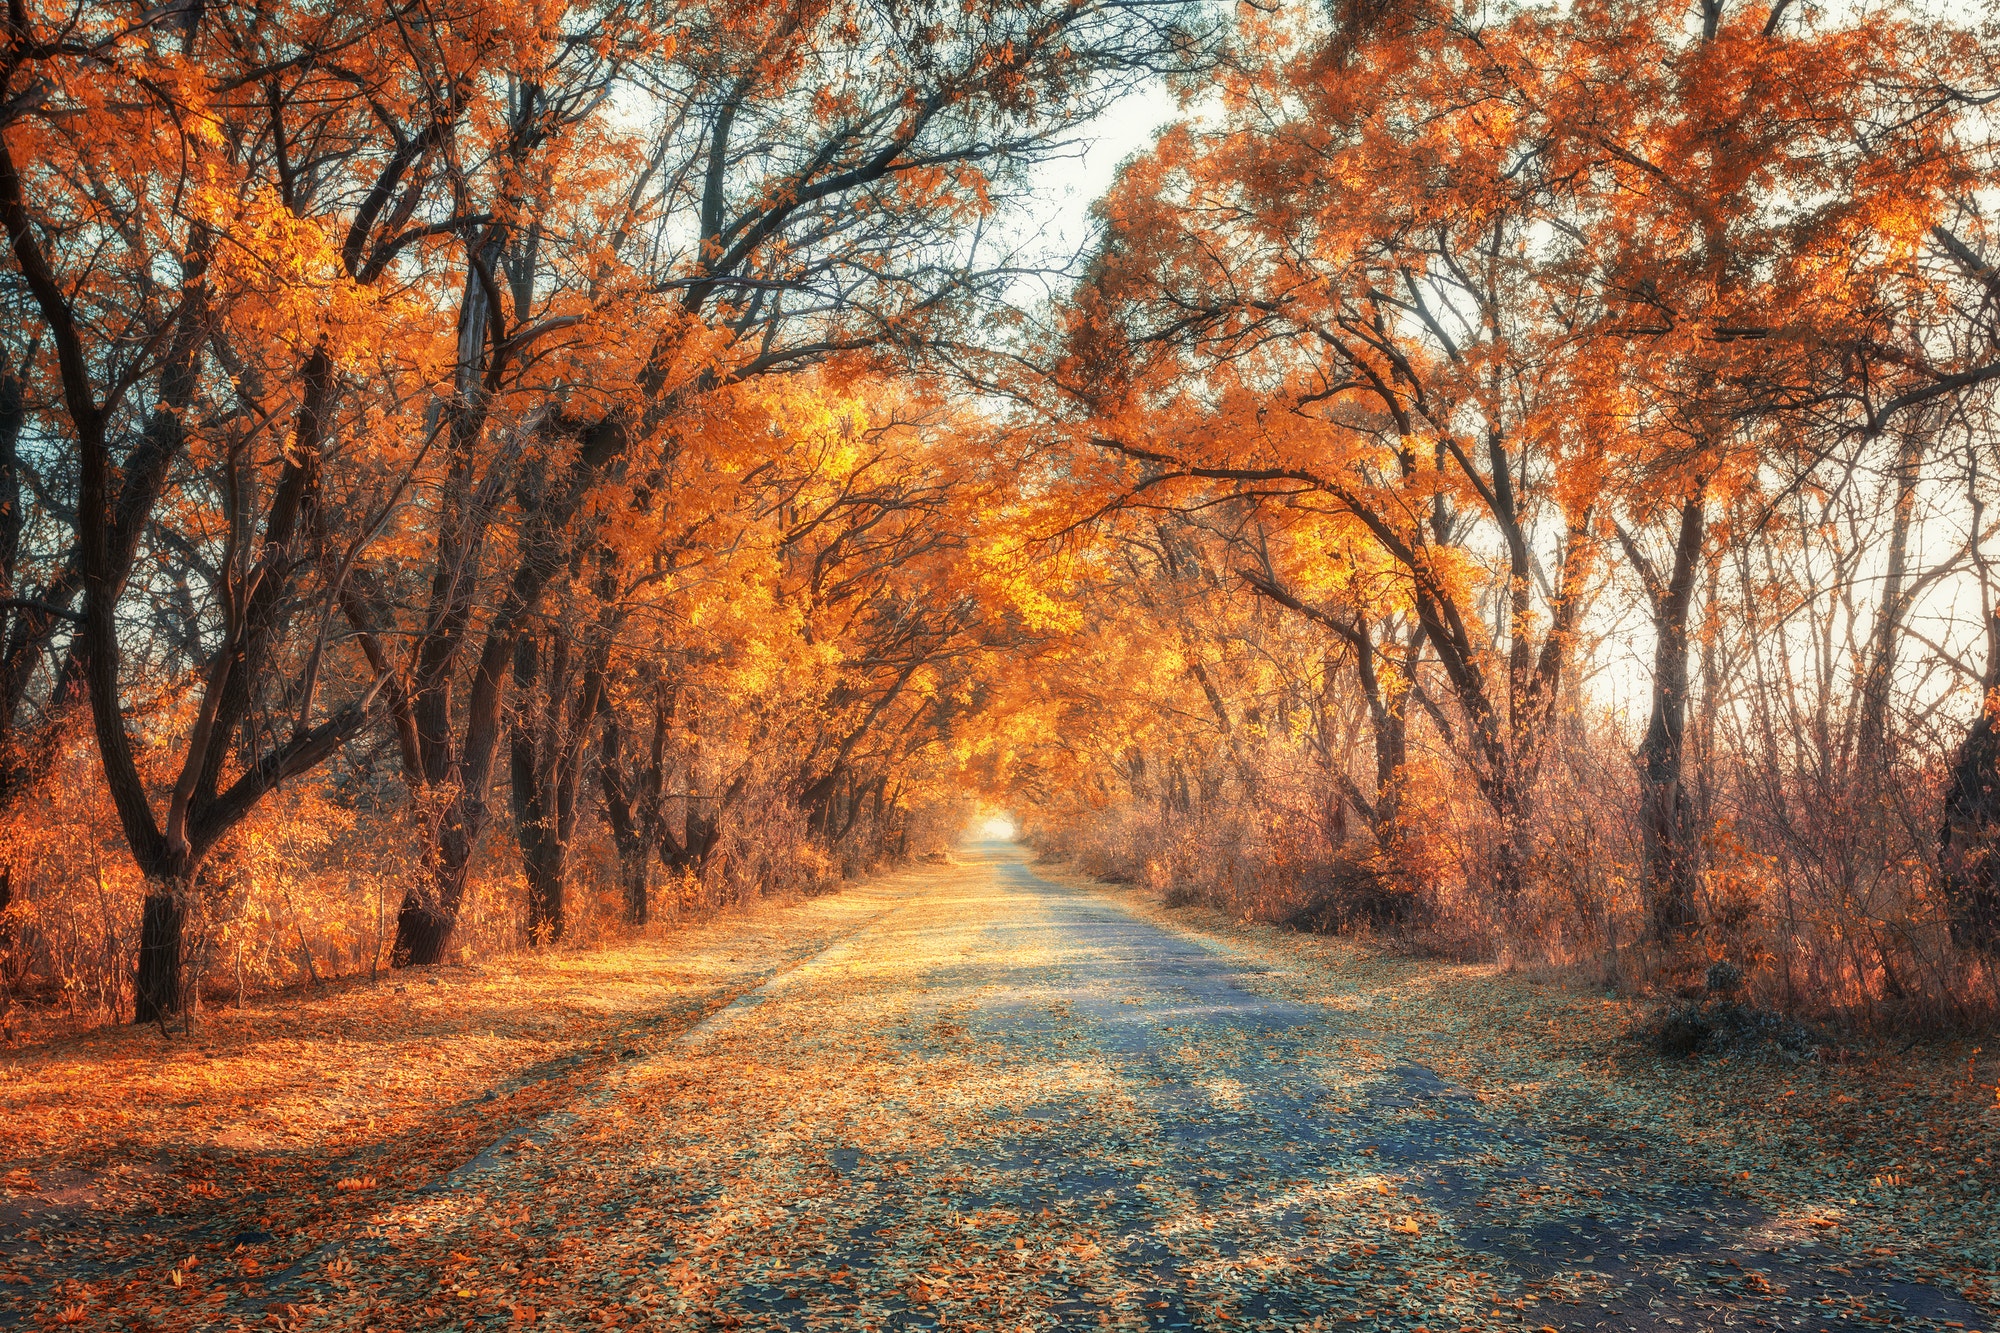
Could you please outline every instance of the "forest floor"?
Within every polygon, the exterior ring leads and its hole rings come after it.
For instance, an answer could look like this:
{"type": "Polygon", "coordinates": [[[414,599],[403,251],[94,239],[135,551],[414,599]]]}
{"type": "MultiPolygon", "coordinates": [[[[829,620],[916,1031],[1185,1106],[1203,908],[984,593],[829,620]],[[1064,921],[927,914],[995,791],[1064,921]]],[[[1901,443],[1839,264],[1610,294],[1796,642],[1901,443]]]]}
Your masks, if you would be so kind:
{"type": "Polygon", "coordinates": [[[2000,1117],[1970,1049],[1932,1049],[1830,1062],[1664,1061],[1622,1035],[1630,1007],[1585,990],[1228,922],[1026,864],[1017,848],[986,847],[798,905],[764,907],[619,949],[407,974],[301,1002],[208,1015],[190,1038],[111,1030],[0,1055],[0,1324],[122,1328],[1061,1328],[1706,1329],[2000,1328],[1991,1301],[2000,1251],[1993,1197],[2000,1117]]]}
{"type": "Polygon", "coordinates": [[[413,969],[203,1012],[190,1033],[164,1036],[154,1027],[114,1026],[0,1052],[0,1327],[175,1328],[262,1322],[263,1290],[310,1253],[352,1242],[389,1203],[426,1196],[503,1135],[569,1105],[610,1068],[651,1051],[884,911],[894,878],[865,890],[794,903],[763,903],[608,949],[516,955],[481,965],[413,969]]]}

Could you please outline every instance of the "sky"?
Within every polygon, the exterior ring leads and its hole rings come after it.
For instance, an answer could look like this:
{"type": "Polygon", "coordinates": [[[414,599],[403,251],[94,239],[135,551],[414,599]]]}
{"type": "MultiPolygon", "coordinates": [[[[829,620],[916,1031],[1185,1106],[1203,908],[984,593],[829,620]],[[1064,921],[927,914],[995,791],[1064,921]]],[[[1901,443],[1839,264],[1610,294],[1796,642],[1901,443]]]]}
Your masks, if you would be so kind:
{"type": "MultiPolygon", "coordinates": [[[[1081,155],[1049,162],[1040,169],[1034,182],[1035,205],[1023,231],[1031,251],[1042,256],[1075,255],[1090,235],[1090,206],[1109,189],[1121,164],[1151,143],[1157,130],[1178,116],[1178,105],[1163,83],[1156,81],[1114,103],[1084,131],[1081,155]]],[[[1038,284],[1033,291],[1016,292],[1015,299],[1025,304],[1047,294],[1038,284]]]]}

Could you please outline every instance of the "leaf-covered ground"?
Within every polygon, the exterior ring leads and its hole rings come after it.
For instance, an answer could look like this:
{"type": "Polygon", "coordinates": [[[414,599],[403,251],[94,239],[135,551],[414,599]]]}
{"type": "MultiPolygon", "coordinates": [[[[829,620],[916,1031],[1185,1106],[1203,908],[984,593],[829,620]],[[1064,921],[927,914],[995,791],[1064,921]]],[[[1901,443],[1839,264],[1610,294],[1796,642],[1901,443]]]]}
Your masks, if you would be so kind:
{"type": "MultiPolygon", "coordinates": [[[[1387,958],[1349,944],[1232,927],[1045,873],[999,851],[962,866],[914,872],[786,911],[691,933],[664,949],[527,964],[489,999],[498,1044],[562,1005],[614,1009],[531,1131],[522,1106],[470,1097],[495,1071],[527,1064],[525,1047],[475,1051],[466,1068],[434,1062],[472,1100],[451,1107],[474,1126],[407,1178],[318,1152],[317,1196],[240,1206],[258,1147],[221,1152],[212,1198],[158,1195],[166,1217],[116,1213],[124,1256],[87,1254],[87,1203],[5,1243],[30,1318],[103,1326],[397,1328],[656,1326],[676,1328],[1725,1328],[1988,1327],[1989,1313],[1957,1294],[1993,1277],[1991,1114],[1933,1058],[1894,1066],[1666,1066],[1617,1038],[1626,1016],[1600,999],[1474,969],[1387,958]],[[339,1170],[377,1183],[341,1191],[339,1170]]],[[[100,1069],[81,1105],[134,1105],[148,1128],[92,1140],[98,1159],[33,1168],[109,1171],[174,1132],[184,1149],[216,1142],[280,1090],[145,1073],[142,1045],[116,1060],[84,1042],[7,1081],[9,1149],[32,1146],[37,1107],[100,1069]]],[[[308,1065],[309,1044],[268,1058],[302,1080],[282,1090],[305,1137],[329,1144],[343,1094],[361,1106],[399,1062],[355,1038],[308,1065]]],[[[386,1045],[398,1002],[369,994],[386,1045]]],[[[393,1157],[410,1129],[367,1140],[393,1157]]],[[[347,1021],[352,1009],[328,1000],[319,1022],[347,1021]]]]}
{"type": "Polygon", "coordinates": [[[1836,1253],[1963,1293],[1987,1309],[1993,1328],[2000,1291],[2000,1051],[1963,1039],[1865,1045],[1828,1060],[1792,1060],[1775,1051],[1752,1057],[1676,1060],[1626,1037],[1638,1014],[1632,1004],[1575,986],[1503,973],[1490,966],[1440,964],[1274,929],[1234,924],[1199,910],[1168,913],[1134,895],[1120,895],[1127,908],[1176,929],[1195,928],[1276,969],[1266,985],[1362,1015],[1408,1058],[1455,1081],[1497,1114],[1600,1142],[1622,1140],[1648,1155],[1658,1177],[1707,1184],[1759,1208],[1788,1237],[1833,1241],[1836,1253]]]}
{"type": "Polygon", "coordinates": [[[0,1327],[54,1325],[163,1329],[260,1320],[265,1284],[303,1256],[356,1235],[384,1205],[431,1188],[510,1129],[546,1115],[649,1041],[681,1031],[872,918],[888,901],[867,890],[787,906],[772,904],[606,951],[514,957],[483,966],[422,969],[202,1014],[189,1036],[123,1026],[0,1053],[0,1327]]]}

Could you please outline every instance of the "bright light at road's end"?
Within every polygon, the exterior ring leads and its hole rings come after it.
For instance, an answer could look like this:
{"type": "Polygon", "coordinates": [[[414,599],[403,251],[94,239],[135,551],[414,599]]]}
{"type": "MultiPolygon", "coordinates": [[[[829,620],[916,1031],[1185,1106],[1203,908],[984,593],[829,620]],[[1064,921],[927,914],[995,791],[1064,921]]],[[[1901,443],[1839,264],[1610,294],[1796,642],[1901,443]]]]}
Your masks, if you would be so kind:
{"type": "Polygon", "coordinates": [[[1012,840],[1017,832],[1017,827],[1012,820],[1002,816],[985,819],[979,826],[979,833],[982,838],[993,840],[1012,840]]]}

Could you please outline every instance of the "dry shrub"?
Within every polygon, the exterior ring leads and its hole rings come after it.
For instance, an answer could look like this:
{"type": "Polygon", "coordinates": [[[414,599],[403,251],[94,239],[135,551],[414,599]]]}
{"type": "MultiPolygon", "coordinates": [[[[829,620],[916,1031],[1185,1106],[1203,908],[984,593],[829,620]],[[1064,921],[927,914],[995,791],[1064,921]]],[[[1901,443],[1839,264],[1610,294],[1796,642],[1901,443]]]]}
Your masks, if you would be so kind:
{"type": "MultiPolygon", "coordinates": [[[[421,880],[414,813],[399,783],[336,764],[270,798],[210,859],[192,906],[187,941],[190,1016],[255,995],[386,970],[405,887],[421,880]]],[[[0,1040],[28,1039],[131,1018],[134,952],[143,890],[97,770],[97,756],[81,729],[63,747],[35,798],[14,803],[0,834],[14,889],[0,937],[0,1040]]],[[[875,863],[855,848],[881,845],[865,823],[845,852],[830,851],[779,785],[752,785],[732,812],[715,852],[700,870],[674,874],[655,863],[649,917],[657,931],[759,899],[789,899],[827,892],[875,863]]],[[[525,882],[511,829],[502,817],[481,842],[453,937],[453,959],[460,962],[527,948],[525,882]]],[[[580,820],[570,859],[564,948],[594,948],[629,936],[609,831],[592,815],[580,820]]],[[[966,802],[948,798],[909,812],[905,855],[945,847],[971,813],[966,802]]],[[[495,810],[507,809],[504,788],[491,799],[495,810]]]]}
{"type": "Polygon", "coordinates": [[[61,1025],[77,1025],[115,1017],[124,1003],[137,918],[138,878],[120,844],[105,836],[117,818],[96,776],[94,752],[86,745],[72,743],[55,759],[36,799],[21,801],[0,812],[0,840],[13,880],[13,898],[7,909],[5,970],[8,1031],[15,1031],[23,1020],[18,1011],[23,1001],[61,1025]]]}
{"type": "Polygon", "coordinates": [[[1405,872],[1366,841],[1342,840],[1337,846],[1321,823],[1301,816],[1302,808],[1328,809],[1324,794],[1311,792],[1296,766],[1274,762],[1259,771],[1259,802],[1214,799],[1185,810],[1173,804],[1109,804],[1061,819],[1032,819],[1026,833],[1041,857],[1070,862],[1089,875],[1111,882],[1140,884],[1161,895],[1169,906],[1201,904],[1240,919],[1321,931],[1398,926],[1411,921],[1422,908],[1405,872]]]}
{"type": "Polygon", "coordinates": [[[1209,794],[1182,807],[1160,795],[1038,814],[1029,833],[1040,852],[1103,879],[1144,885],[1170,905],[1200,904],[1242,919],[1323,931],[1371,930],[1393,947],[1438,956],[1543,970],[1635,995],[1682,996],[1698,992],[1710,966],[1725,961],[1744,974],[1734,1002],[1746,1013],[1780,1013],[1834,1030],[1966,1028],[1993,1021],[1997,978],[1991,964],[1954,947],[1934,879],[1933,838],[1949,732],[1887,774],[1802,763],[1789,769],[1753,752],[1721,756],[1694,774],[1708,811],[1696,929],[1670,949],[1651,939],[1636,820],[1637,787],[1628,738],[1615,718],[1568,717],[1544,757],[1533,796],[1529,880],[1520,900],[1503,903],[1493,892],[1497,823],[1462,767],[1434,747],[1418,753],[1405,771],[1399,826],[1379,846],[1357,815],[1346,824],[1314,814],[1339,804],[1338,785],[1279,737],[1254,754],[1248,772],[1215,763],[1186,789],[1209,794]]]}
{"type": "Polygon", "coordinates": [[[1710,834],[1702,923],[1692,958],[1731,957],[1746,966],[1760,1004],[1850,1028],[1971,1027],[1992,1020],[1999,981],[1991,961],[1955,947],[1936,879],[1936,830],[1950,737],[1941,735],[1935,745],[1909,748],[1896,766],[1872,772],[1857,763],[1783,763],[1766,756],[1734,763],[1724,772],[1727,803],[1710,834]]]}

